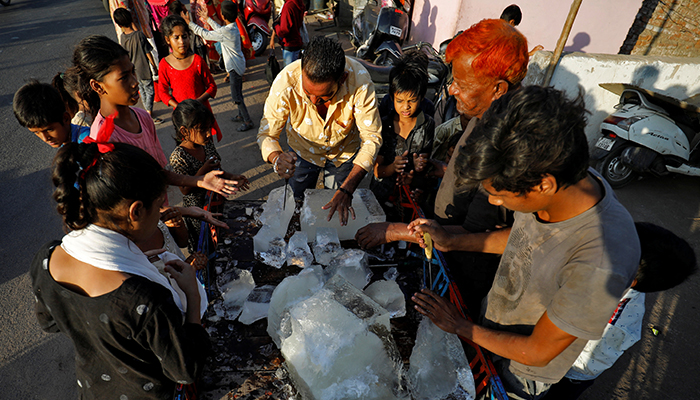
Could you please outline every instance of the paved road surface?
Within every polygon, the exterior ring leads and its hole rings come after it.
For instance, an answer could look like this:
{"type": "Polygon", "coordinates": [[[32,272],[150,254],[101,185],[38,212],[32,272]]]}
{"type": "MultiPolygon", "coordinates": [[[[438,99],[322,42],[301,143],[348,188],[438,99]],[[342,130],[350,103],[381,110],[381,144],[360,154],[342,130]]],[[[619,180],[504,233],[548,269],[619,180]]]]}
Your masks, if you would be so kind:
{"type": "MultiPolygon", "coordinates": [[[[55,151],[35,138],[16,123],[11,108],[13,94],[29,77],[48,82],[55,73],[69,66],[73,46],[82,38],[90,34],[102,34],[115,38],[113,27],[99,0],[13,0],[11,7],[0,8],[0,149],[0,223],[4,233],[0,238],[0,378],[0,399],[67,399],[76,397],[72,344],[60,335],[49,335],[41,332],[32,313],[33,300],[26,271],[36,249],[44,242],[62,237],[60,222],[53,208],[49,170],[50,163],[55,151]]],[[[697,361],[698,325],[695,318],[700,295],[700,278],[695,277],[683,286],[663,294],[648,296],[646,324],[654,324],[662,333],[654,337],[649,329],[644,330],[642,342],[631,351],[608,373],[603,375],[583,398],[590,400],[609,399],[700,398],[700,366],[697,361]]],[[[671,179],[647,179],[617,192],[619,197],[637,219],[664,225],[690,241],[696,249],[700,243],[698,219],[700,212],[700,179],[679,177],[671,179]]],[[[217,145],[226,170],[247,175],[253,183],[253,190],[242,195],[249,199],[262,198],[280,182],[261,161],[255,140],[255,131],[237,133],[229,119],[234,115],[223,75],[216,75],[220,94],[211,102],[225,136],[217,145]]],[[[253,119],[259,118],[267,88],[263,75],[263,57],[249,63],[243,89],[253,119]]],[[[166,156],[174,148],[168,111],[162,105],[156,106],[156,113],[167,121],[157,128],[166,156]]],[[[179,193],[171,189],[171,203],[179,202],[179,193]]]]}

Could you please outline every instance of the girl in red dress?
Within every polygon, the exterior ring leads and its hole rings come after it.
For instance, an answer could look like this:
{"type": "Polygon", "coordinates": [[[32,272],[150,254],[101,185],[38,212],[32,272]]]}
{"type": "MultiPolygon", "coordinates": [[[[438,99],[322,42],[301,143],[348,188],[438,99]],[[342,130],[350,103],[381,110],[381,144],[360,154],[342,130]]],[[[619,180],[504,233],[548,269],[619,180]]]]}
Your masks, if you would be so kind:
{"type": "MultiPolygon", "coordinates": [[[[206,63],[202,58],[191,51],[189,38],[191,33],[187,24],[181,16],[169,15],[162,21],[161,30],[165,40],[171,49],[171,54],[161,60],[159,66],[159,79],[158,92],[161,100],[166,104],[174,109],[180,102],[186,99],[194,99],[202,103],[211,111],[211,107],[207,99],[215,97],[217,90],[216,84],[206,63]]],[[[218,123],[215,120],[212,132],[220,142],[222,135],[218,123]]]]}

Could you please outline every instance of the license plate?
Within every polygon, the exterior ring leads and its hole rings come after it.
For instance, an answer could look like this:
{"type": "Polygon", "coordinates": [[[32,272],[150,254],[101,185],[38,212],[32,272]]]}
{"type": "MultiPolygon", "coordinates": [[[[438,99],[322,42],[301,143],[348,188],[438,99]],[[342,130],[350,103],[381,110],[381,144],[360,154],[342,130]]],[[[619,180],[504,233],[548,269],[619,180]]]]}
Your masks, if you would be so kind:
{"type": "Polygon", "coordinates": [[[398,27],[392,26],[390,26],[389,31],[390,35],[401,37],[402,31],[402,29],[398,27]]]}
{"type": "Polygon", "coordinates": [[[595,147],[608,151],[610,151],[612,148],[615,142],[614,140],[606,137],[603,137],[599,138],[595,145],[595,147]]]}

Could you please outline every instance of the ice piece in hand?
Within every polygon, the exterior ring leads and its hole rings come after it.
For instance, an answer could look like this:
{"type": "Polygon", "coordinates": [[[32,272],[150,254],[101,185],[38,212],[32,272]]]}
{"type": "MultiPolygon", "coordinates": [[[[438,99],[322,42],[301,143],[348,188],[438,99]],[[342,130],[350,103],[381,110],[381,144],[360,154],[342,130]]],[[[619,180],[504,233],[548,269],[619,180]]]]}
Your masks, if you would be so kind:
{"type": "Polygon", "coordinates": [[[325,277],[323,269],[320,265],[314,265],[301,271],[298,275],[285,278],[275,289],[271,297],[267,323],[268,321],[267,331],[279,349],[281,346],[281,339],[288,337],[291,333],[291,323],[289,320],[289,309],[299,302],[310,297],[322,288],[325,282],[325,277]]]}
{"type": "Polygon", "coordinates": [[[354,239],[357,230],[373,222],[382,222],[386,220],[386,217],[373,194],[369,189],[357,189],[353,196],[352,205],[356,218],[348,217],[347,225],[341,227],[338,212],[333,215],[331,221],[327,221],[329,210],[322,210],[322,207],[328,203],[332,198],[336,191],[329,189],[306,189],[304,203],[300,213],[300,218],[301,230],[307,232],[310,238],[316,236],[316,230],[320,227],[331,227],[336,229],[340,240],[350,240],[354,239]]]}
{"type": "Polygon", "coordinates": [[[286,191],[286,199],[284,198],[285,190],[284,186],[270,191],[267,202],[263,205],[263,211],[259,219],[264,226],[269,226],[276,236],[285,238],[289,223],[294,213],[295,207],[295,203],[292,190],[288,187],[286,191]]]}
{"type": "Polygon", "coordinates": [[[247,270],[243,270],[236,268],[234,268],[232,280],[220,287],[220,292],[222,293],[223,305],[226,310],[226,315],[228,319],[235,319],[240,313],[243,305],[248,297],[255,287],[255,283],[251,272],[247,270]]]}
{"type": "Polygon", "coordinates": [[[249,325],[263,318],[267,317],[270,304],[270,300],[275,287],[272,285],[266,285],[256,288],[250,293],[242,307],[242,311],[238,319],[242,324],[249,325]]]}
{"type": "Polygon", "coordinates": [[[297,389],[305,399],[406,399],[408,395],[402,385],[402,365],[401,358],[390,331],[388,312],[340,276],[336,275],[316,294],[296,304],[290,311],[292,334],[283,340],[281,350],[286,361],[285,365],[297,389]]]}
{"type": "Polygon", "coordinates": [[[368,265],[368,259],[367,255],[364,251],[357,249],[345,250],[334,258],[333,258],[329,266],[326,270],[326,273],[329,278],[337,274],[342,276],[356,287],[361,290],[368,284],[373,274],[368,265]]]}
{"type": "Polygon", "coordinates": [[[405,297],[398,284],[392,280],[381,280],[373,283],[364,290],[364,293],[390,312],[391,318],[402,317],[406,315],[406,304],[405,297]]]}
{"type": "Polygon", "coordinates": [[[443,331],[427,318],[423,318],[418,329],[415,345],[411,354],[408,374],[413,398],[417,400],[440,400],[448,398],[475,399],[475,389],[473,376],[458,336],[443,331]]]}
{"type": "Polygon", "coordinates": [[[337,231],[333,228],[322,227],[315,230],[316,238],[313,244],[313,252],[317,263],[325,266],[329,265],[332,259],[340,254],[342,250],[338,236],[337,231]]]}
{"type": "Polygon", "coordinates": [[[314,258],[308,245],[308,237],[306,233],[298,230],[290,239],[287,248],[287,265],[294,265],[304,268],[313,265],[314,258]]]}

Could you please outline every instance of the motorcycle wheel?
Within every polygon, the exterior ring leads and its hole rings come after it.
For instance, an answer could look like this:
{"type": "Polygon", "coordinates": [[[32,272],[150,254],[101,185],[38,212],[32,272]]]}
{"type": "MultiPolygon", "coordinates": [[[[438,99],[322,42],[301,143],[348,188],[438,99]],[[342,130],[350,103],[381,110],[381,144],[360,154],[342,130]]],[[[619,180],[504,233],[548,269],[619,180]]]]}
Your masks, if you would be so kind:
{"type": "Polygon", "coordinates": [[[608,182],[612,188],[620,188],[625,186],[635,180],[639,175],[628,165],[623,163],[622,158],[622,153],[628,146],[621,146],[611,151],[601,160],[596,164],[596,169],[608,182]]]}
{"type": "Polygon", "coordinates": [[[249,27],[249,35],[254,52],[256,57],[260,56],[265,50],[269,44],[269,39],[268,35],[261,30],[254,26],[249,27]]]}

